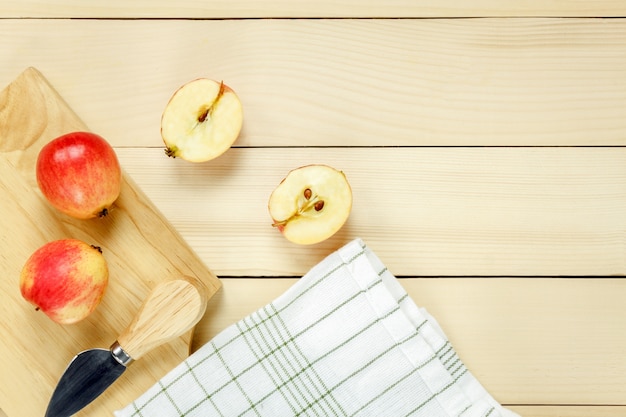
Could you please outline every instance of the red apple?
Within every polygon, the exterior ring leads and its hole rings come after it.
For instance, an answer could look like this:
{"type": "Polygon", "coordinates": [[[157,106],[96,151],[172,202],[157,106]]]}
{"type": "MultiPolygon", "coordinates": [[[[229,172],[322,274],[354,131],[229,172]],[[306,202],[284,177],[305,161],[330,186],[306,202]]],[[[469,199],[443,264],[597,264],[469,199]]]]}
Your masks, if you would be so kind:
{"type": "Polygon", "coordinates": [[[61,136],[51,141],[42,148],[38,156],[36,167],[37,182],[41,191],[50,204],[60,211],[75,218],[84,219],[105,216],[120,193],[122,173],[116,154],[108,142],[100,136],[89,132],[73,132],[61,136]]]}
{"type": "Polygon", "coordinates": [[[77,322],[85,318],[95,310],[102,298],[108,283],[108,270],[107,263],[99,248],[76,239],[62,239],[45,244],[33,253],[26,262],[21,272],[20,279],[20,289],[23,297],[57,323],[68,324],[77,322]]]}

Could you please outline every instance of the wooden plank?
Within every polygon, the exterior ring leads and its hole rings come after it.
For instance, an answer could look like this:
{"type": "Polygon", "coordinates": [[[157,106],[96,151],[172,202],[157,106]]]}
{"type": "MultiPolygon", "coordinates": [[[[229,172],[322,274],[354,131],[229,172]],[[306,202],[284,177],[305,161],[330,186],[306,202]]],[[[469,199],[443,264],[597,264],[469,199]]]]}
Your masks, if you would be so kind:
{"type": "Polygon", "coordinates": [[[207,164],[194,164],[166,157],[161,149],[116,148],[122,165],[200,257],[220,276],[299,276],[331,250],[356,237],[361,237],[383,256],[397,275],[443,276],[599,276],[622,275],[626,274],[626,251],[624,247],[626,228],[626,148],[249,148],[234,148],[207,164]],[[268,196],[290,169],[312,163],[325,163],[344,171],[353,189],[354,199],[353,210],[347,224],[337,235],[323,243],[309,247],[291,244],[273,227],[267,209],[268,196]],[[255,248],[246,252],[245,263],[240,260],[239,248],[255,248]]]}
{"type": "MultiPolygon", "coordinates": [[[[624,415],[626,403],[626,363],[623,356],[626,346],[626,335],[623,330],[626,314],[623,304],[626,294],[626,280],[620,279],[493,278],[489,279],[459,278],[412,278],[399,280],[415,302],[429,311],[441,325],[465,364],[497,400],[505,404],[529,405],[542,404],[536,413],[533,407],[523,407],[524,416],[592,416],[624,415]],[[567,408],[547,407],[560,404],[573,405],[613,405],[611,409],[591,408],[597,414],[584,414],[574,407],[567,408]],[[607,410],[617,411],[621,414],[608,414],[607,410]]],[[[270,302],[295,283],[297,279],[222,279],[224,287],[211,303],[207,317],[201,321],[196,330],[194,349],[198,348],[221,330],[270,302]]]]}
{"type": "Polygon", "coordinates": [[[121,0],[111,0],[105,3],[95,1],[63,0],[47,5],[35,0],[4,0],[0,6],[0,17],[66,17],[109,18],[221,18],[304,17],[310,18],[325,17],[474,17],[497,16],[585,16],[589,17],[606,16],[616,17],[626,15],[626,8],[623,2],[616,0],[596,0],[592,1],[572,0],[558,0],[547,2],[540,0],[473,0],[469,1],[455,0],[431,0],[418,2],[405,0],[348,2],[299,0],[274,0],[270,1],[248,0],[230,1],[226,3],[213,0],[205,1],[185,0],[174,3],[163,0],[148,1],[144,0],[129,2],[121,0]]]}
{"type": "Polygon", "coordinates": [[[0,20],[0,81],[9,82],[27,66],[38,66],[88,125],[118,146],[160,146],[160,117],[167,100],[180,85],[201,75],[224,80],[238,92],[244,104],[244,128],[237,146],[436,145],[626,145],[626,19],[491,19],[249,20],[0,20]]]}

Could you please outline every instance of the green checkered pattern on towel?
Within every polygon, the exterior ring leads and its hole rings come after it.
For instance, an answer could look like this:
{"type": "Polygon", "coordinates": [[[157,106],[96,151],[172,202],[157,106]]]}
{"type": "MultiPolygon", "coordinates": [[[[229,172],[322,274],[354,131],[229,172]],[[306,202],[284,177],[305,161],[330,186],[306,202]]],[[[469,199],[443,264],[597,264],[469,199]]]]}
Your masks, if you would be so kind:
{"type": "Polygon", "coordinates": [[[134,402],[116,413],[117,417],[230,416],[371,416],[375,417],[436,416],[516,416],[492,398],[466,368],[437,323],[426,311],[418,307],[377,257],[359,238],[332,254],[313,268],[286,292],[271,303],[226,329],[173,370],[134,402]]]}

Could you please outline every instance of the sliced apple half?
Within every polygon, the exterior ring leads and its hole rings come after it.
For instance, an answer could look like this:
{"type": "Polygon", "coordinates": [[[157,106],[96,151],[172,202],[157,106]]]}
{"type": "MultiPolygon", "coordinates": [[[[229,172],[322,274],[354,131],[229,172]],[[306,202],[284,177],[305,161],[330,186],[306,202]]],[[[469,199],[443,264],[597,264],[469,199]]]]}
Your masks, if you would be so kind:
{"type": "Polygon", "coordinates": [[[289,172],[288,174],[270,195],[268,207],[274,226],[291,242],[299,244],[313,244],[323,241],[335,234],[344,224],[348,219],[352,206],[352,191],[344,173],[327,165],[317,164],[300,167],[289,172]]]}
{"type": "Polygon", "coordinates": [[[189,82],[178,89],[169,100],[162,115],[161,124],[161,134],[166,147],[166,154],[171,157],[176,157],[193,162],[204,162],[218,157],[231,147],[240,134],[243,122],[243,111],[241,102],[233,90],[222,82],[204,78],[200,78],[189,82]]]}

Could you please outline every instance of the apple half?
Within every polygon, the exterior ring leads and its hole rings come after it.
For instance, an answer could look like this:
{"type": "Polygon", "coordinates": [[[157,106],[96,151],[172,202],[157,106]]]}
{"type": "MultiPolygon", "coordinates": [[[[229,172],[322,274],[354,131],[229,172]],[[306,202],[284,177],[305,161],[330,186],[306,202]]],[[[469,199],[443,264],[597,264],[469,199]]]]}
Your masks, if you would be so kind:
{"type": "Polygon", "coordinates": [[[185,84],[176,91],[167,103],[161,118],[161,134],[166,147],[166,154],[171,157],[176,157],[193,162],[204,162],[218,157],[231,147],[240,134],[243,122],[243,110],[241,102],[233,90],[222,82],[204,78],[199,78],[185,84]]]}
{"type": "Polygon", "coordinates": [[[352,206],[352,191],[344,173],[330,166],[321,164],[313,164],[300,167],[291,171],[274,190],[269,198],[268,207],[274,226],[291,242],[304,245],[318,243],[334,235],[344,224],[348,219],[352,206]]]}

